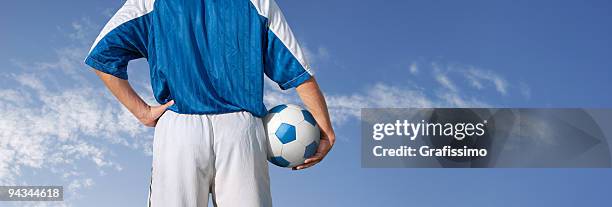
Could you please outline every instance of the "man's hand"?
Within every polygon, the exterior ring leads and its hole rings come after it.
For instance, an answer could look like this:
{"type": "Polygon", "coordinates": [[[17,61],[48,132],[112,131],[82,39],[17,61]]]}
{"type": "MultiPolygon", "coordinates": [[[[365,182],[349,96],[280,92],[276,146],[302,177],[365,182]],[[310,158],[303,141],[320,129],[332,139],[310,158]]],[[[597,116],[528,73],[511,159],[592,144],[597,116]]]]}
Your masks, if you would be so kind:
{"type": "Polygon", "coordinates": [[[293,168],[295,170],[301,170],[312,166],[322,161],[323,159],[329,152],[333,146],[335,142],[335,135],[333,135],[329,136],[322,133],[322,136],[316,153],[311,157],[305,160],[304,164],[299,165],[293,168]]]}
{"type": "Polygon", "coordinates": [[[145,111],[144,111],[137,117],[140,122],[146,126],[151,127],[155,127],[157,123],[157,121],[163,114],[167,109],[169,107],[174,104],[173,100],[163,105],[157,106],[148,106],[148,104],[145,111]]]}
{"type": "Polygon", "coordinates": [[[296,89],[300,97],[315,119],[321,131],[321,139],[316,153],[311,157],[305,160],[305,163],[293,168],[295,170],[301,170],[312,166],[322,161],[332,148],[335,142],[335,134],[332,127],[325,99],[319,88],[317,83],[313,77],[297,87],[296,89]]]}
{"type": "Polygon", "coordinates": [[[144,125],[150,127],[155,127],[156,123],[159,118],[167,109],[169,107],[174,104],[174,101],[172,100],[160,106],[150,106],[142,100],[142,99],[133,89],[127,80],[124,80],[97,70],[95,70],[96,73],[103,82],[115,97],[144,125]]]}

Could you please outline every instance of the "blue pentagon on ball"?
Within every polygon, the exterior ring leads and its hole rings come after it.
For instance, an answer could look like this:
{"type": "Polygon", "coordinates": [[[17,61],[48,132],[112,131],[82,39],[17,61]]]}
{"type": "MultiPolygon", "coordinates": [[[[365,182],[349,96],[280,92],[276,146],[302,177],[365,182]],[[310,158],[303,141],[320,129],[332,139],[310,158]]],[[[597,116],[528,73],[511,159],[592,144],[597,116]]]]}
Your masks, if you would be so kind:
{"type": "Polygon", "coordinates": [[[303,114],[304,120],[308,122],[314,126],[316,126],[316,122],[314,118],[310,112],[306,110],[301,110],[302,114],[303,114]]]}
{"type": "Polygon", "coordinates": [[[282,144],[286,144],[295,140],[296,140],[296,130],[294,126],[286,123],[282,123],[277,129],[275,133],[275,134],[282,144]]]}
{"type": "Polygon", "coordinates": [[[316,141],[313,141],[312,143],[307,146],[306,145],[304,156],[306,159],[311,157],[315,154],[317,150],[318,144],[316,141]]]}
{"type": "Polygon", "coordinates": [[[290,164],[291,163],[282,157],[278,156],[275,157],[272,157],[270,160],[272,163],[281,167],[288,167],[290,164]]]}
{"type": "Polygon", "coordinates": [[[285,109],[286,107],[287,109],[287,105],[279,105],[277,106],[276,106],[269,110],[269,113],[278,113],[285,109]]]}

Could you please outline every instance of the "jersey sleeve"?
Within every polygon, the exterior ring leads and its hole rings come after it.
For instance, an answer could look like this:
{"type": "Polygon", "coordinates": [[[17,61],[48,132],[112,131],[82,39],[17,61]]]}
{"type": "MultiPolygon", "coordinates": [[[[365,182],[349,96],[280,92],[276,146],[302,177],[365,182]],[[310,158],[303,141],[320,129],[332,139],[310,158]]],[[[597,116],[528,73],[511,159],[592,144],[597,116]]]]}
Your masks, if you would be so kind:
{"type": "Polygon", "coordinates": [[[122,79],[127,79],[127,65],[130,60],[147,57],[148,26],[148,22],[145,17],[152,9],[147,0],[128,0],[107,23],[93,44],[88,55],[84,62],[95,69],[122,79]]]}
{"type": "Polygon", "coordinates": [[[259,1],[254,1],[260,9],[263,14],[268,18],[267,45],[264,61],[264,72],[269,78],[275,82],[284,90],[296,87],[312,77],[311,69],[299,44],[292,32],[282,12],[274,0],[261,0],[259,1]]]}

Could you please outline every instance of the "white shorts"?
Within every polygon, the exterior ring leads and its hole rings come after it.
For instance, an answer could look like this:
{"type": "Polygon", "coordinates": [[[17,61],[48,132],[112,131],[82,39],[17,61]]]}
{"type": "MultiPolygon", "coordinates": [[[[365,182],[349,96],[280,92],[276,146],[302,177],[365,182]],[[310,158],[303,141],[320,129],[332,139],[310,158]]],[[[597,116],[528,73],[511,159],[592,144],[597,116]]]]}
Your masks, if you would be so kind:
{"type": "Polygon", "coordinates": [[[267,207],[272,206],[267,160],[268,144],[261,119],[253,116],[248,112],[240,112],[212,115],[194,115],[180,114],[167,110],[158,121],[154,136],[152,174],[148,205],[152,207],[206,207],[209,200],[209,194],[212,194],[213,205],[223,207],[267,207]]]}

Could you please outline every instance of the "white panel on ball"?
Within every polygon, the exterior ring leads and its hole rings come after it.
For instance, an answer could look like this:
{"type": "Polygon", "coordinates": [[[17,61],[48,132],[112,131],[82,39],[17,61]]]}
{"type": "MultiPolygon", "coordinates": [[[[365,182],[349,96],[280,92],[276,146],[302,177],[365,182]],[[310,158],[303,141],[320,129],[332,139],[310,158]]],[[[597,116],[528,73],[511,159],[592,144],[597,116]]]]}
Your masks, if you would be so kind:
{"type": "Polygon", "coordinates": [[[318,141],[320,137],[320,132],[319,128],[314,126],[308,122],[307,121],[303,121],[297,125],[296,128],[297,140],[306,146],[310,144],[314,141],[318,141]]]}
{"type": "Polygon", "coordinates": [[[283,145],[273,132],[272,134],[268,134],[270,145],[270,149],[272,154],[268,155],[271,157],[276,156],[280,156],[282,153],[282,149],[283,145]]]}
{"type": "Polygon", "coordinates": [[[302,113],[300,109],[296,109],[295,106],[293,107],[288,107],[285,109],[280,113],[277,115],[280,115],[283,122],[295,126],[304,120],[303,114],[302,113]]]}
{"type": "Polygon", "coordinates": [[[275,131],[282,123],[281,116],[278,114],[271,114],[265,117],[270,119],[269,120],[268,122],[263,122],[266,124],[264,124],[266,131],[266,132],[269,136],[274,135],[275,131]]]}
{"type": "Polygon", "coordinates": [[[282,157],[291,163],[290,166],[295,166],[301,164],[306,160],[303,156],[305,151],[305,145],[300,142],[298,142],[294,141],[287,144],[283,145],[283,150],[282,157]]]}

